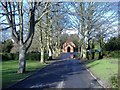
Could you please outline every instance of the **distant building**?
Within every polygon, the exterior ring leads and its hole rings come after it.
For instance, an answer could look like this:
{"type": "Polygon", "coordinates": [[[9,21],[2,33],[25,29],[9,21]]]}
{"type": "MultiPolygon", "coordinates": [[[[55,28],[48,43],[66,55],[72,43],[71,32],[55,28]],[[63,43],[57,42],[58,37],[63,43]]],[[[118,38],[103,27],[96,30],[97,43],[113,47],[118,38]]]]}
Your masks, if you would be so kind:
{"type": "Polygon", "coordinates": [[[62,51],[63,53],[72,52],[74,52],[76,47],[76,45],[69,39],[63,44],[62,51]]]}

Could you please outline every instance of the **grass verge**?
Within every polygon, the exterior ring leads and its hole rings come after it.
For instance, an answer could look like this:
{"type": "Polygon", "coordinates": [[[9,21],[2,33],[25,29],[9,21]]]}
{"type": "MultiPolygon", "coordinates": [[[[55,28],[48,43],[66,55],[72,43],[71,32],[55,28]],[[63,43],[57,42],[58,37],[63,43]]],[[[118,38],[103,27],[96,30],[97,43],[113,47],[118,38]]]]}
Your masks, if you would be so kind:
{"type": "Polygon", "coordinates": [[[114,87],[111,81],[111,78],[118,75],[118,58],[103,58],[105,59],[90,61],[86,61],[85,63],[88,69],[99,79],[104,83],[106,87],[112,87],[110,86],[114,87]]]}
{"type": "Polygon", "coordinates": [[[27,60],[27,66],[26,71],[27,69],[26,73],[22,74],[18,74],[17,72],[18,66],[18,61],[16,60],[9,60],[11,61],[6,61],[2,62],[2,88],[5,88],[21,80],[30,75],[37,70],[46,66],[48,64],[42,64],[38,61],[27,60]]]}

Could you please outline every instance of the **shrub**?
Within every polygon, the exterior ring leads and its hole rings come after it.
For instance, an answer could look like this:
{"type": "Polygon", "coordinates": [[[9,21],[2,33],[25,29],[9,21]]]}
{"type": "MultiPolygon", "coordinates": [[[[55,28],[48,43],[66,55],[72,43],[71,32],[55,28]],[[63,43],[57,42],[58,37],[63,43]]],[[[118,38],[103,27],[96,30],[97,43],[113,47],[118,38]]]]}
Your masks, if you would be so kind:
{"type": "Polygon", "coordinates": [[[33,53],[27,53],[26,56],[26,60],[39,60],[40,58],[40,53],[35,52],[33,53]]]}
{"type": "Polygon", "coordinates": [[[118,37],[114,37],[109,40],[104,46],[104,49],[107,51],[111,51],[120,50],[120,34],[118,37]]]}
{"type": "MultiPolygon", "coordinates": [[[[26,60],[38,60],[39,62],[40,58],[40,52],[34,52],[30,53],[27,53],[26,56],[26,60]]],[[[48,58],[48,54],[46,52],[44,55],[44,59],[47,60],[48,58]]]]}
{"type": "Polygon", "coordinates": [[[120,56],[120,50],[118,51],[106,51],[104,52],[104,56],[116,58],[119,58],[120,56]]]}
{"type": "Polygon", "coordinates": [[[18,59],[18,54],[8,53],[3,53],[2,55],[2,59],[3,61],[10,60],[14,60],[18,59]]]}
{"type": "Polygon", "coordinates": [[[111,79],[112,87],[114,88],[118,88],[118,77],[116,76],[112,76],[111,79]]]}

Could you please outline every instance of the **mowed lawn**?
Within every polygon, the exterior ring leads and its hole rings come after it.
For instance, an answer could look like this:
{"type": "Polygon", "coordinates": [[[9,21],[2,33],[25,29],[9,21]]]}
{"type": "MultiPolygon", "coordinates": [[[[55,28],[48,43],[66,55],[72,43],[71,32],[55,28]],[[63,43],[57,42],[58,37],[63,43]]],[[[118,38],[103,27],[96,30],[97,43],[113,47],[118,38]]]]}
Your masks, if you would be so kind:
{"type": "Polygon", "coordinates": [[[39,69],[44,67],[48,64],[42,64],[38,61],[27,60],[27,66],[26,71],[27,69],[26,73],[22,74],[18,74],[17,72],[18,68],[18,60],[9,60],[11,61],[6,61],[2,62],[2,87],[4,88],[9,86],[19,81],[32,74],[34,74],[32,73],[39,69]]]}
{"type": "Polygon", "coordinates": [[[113,87],[111,81],[111,77],[116,76],[114,75],[118,75],[118,58],[114,58],[110,57],[112,58],[106,58],[99,60],[95,60],[87,62],[86,63],[87,68],[99,79],[104,83],[106,87],[113,87]]]}

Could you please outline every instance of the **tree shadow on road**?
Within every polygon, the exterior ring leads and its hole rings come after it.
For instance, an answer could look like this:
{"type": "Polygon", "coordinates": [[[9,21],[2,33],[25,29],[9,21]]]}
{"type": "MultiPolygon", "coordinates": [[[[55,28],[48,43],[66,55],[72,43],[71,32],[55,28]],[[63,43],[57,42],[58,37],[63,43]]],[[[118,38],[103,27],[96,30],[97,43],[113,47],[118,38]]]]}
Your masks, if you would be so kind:
{"type": "Polygon", "coordinates": [[[41,89],[46,88],[56,88],[57,84],[62,81],[67,79],[68,76],[76,74],[80,74],[84,72],[83,71],[86,69],[83,67],[81,67],[78,71],[78,68],[80,64],[80,63],[77,62],[77,64],[75,60],[62,60],[64,61],[55,62],[49,65],[43,69],[40,70],[35,73],[29,77],[22,81],[18,83],[11,87],[12,88],[43,88],[41,89]],[[70,68],[71,66],[75,68],[70,68]],[[69,66],[68,63],[65,62],[69,62],[69,66]]]}

